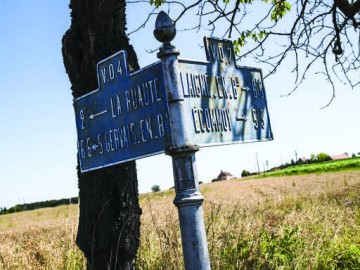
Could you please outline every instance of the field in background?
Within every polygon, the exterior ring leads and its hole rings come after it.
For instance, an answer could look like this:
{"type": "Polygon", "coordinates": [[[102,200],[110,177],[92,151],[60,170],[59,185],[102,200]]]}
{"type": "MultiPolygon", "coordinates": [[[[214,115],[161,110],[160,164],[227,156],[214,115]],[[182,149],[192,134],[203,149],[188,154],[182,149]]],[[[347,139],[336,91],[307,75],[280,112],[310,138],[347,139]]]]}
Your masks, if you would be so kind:
{"type": "Polygon", "coordinates": [[[314,173],[334,172],[354,170],[360,170],[360,157],[355,157],[357,158],[353,158],[338,160],[334,160],[316,163],[297,165],[288,167],[284,169],[267,172],[259,177],[268,176],[281,176],[298,175],[314,173]]]}
{"type": "Polygon", "coordinates": [[[75,242],[78,218],[78,205],[70,205],[66,206],[60,206],[53,208],[46,208],[0,216],[0,270],[27,269],[74,269],[85,269],[85,261],[82,254],[77,248],[75,242]]]}
{"type": "MultiPolygon", "coordinates": [[[[202,185],[202,191],[205,197],[206,228],[210,254],[213,269],[360,269],[360,170],[351,172],[271,178],[243,181],[233,180],[202,185]]],[[[151,194],[142,197],[143,216],[142,229],[142,245],[139,255],[139,269],[160,269],[165,265],[171,265],[175,269],[182,269],[180,238],[177,225],[177,211],[171,204],[174,194],[167,191],[163,193],[151,194]]]]}
{"type": "MultiPolygon", "coordinates": [[[[360,269],[360,170],[326,174],[318,174],[247,180],[232,180],[200,185],[205,198],[204,207],[206,226],[212,269],[360,269]]],[[[30,211],[0,216],[0,269],[85,269],[85,260],[74,243],[76,232],[78,210],[76,205],[30,211]]],[[[143,209],[141,235],[141,246],[138,253],[137,269],[183,269],[181,250],[181,244],[176,207],[172,204],[174,190],[145,194],[140,196],[141,205],[143,209]]]]}

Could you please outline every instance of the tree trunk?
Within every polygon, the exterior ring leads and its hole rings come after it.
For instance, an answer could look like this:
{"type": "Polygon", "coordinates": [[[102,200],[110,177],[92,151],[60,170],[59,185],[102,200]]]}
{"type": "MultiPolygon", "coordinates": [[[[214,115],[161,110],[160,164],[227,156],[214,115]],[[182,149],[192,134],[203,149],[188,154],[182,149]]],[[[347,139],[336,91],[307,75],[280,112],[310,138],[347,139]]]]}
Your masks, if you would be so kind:
{"type": "MultiPolygon", "coordinates": [[[[85,173],[80,173],[78,165],[78,181],[80,201],[80,214],[78,232],[76,242],[87,258],[87,269],[133,269],[135,265],[135,257],[139,244],[141,211],[138,200],[138,186],[135,161],[85,173]]],[[[96,69],[96,63],[101,60],[120,50],[127,50],[129,58],[129,70],[139,69],[136,55],[126,35],[125,0],[90,0],[71,0],[70,4],[72,21],[71,26],[62,39],[63,48],[62,50],[65,67],[72,85],[72,93],[74,98],[81,96],[88,92],[98,88],[96,69]]]]}

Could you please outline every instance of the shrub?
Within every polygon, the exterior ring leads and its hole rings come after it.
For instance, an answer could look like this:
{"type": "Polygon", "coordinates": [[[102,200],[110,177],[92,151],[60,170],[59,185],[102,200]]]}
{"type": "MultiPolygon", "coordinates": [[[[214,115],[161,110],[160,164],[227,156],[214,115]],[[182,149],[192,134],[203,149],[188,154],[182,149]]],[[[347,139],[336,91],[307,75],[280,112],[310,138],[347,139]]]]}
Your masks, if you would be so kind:
{"type": "Polygon", "coordinates": [[[153,185],[151,188],[152,192],[157,192],[161,191],[160,186],[158,185],[153,185]]]}
{"type": "Polygon", "coordinates": [[[249,171],[245,170],[243,170],[241,174],[241,177],[245,177],[251,175],[249,171]]]}
{"type": "Polygon", "coordinates": [[[324,153],[319,153],[317,156],[317,160],[318,162],[322,162],[331,160],[330,156],[328,154],[324,153]]]}

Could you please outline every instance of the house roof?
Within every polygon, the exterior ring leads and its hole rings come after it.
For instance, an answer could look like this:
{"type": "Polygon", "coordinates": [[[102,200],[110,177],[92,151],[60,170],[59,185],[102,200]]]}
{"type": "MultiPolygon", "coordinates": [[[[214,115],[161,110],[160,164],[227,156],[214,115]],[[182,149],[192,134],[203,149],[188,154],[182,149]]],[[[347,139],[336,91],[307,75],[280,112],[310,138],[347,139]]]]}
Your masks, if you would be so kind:
{"type": "Polygon", "coordinates": [[[334,155],[330,156],[332,160],[337,160],[349,158],[349,155],[346,153],[342,153],[344,154],[334,155]]]}
{"type": "Polygon", "coordinates": [[[219,178],[225,176],[229,176],[233,177],[234,176],[230,173],[222,170],[221,171],[218,177],[219,178]]]}

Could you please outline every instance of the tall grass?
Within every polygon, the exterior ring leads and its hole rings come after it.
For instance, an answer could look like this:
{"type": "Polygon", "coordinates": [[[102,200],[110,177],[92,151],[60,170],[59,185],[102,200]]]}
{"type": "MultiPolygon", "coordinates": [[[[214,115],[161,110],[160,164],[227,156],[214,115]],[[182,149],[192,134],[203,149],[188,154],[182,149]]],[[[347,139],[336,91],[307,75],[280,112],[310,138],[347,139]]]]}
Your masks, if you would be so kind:
{"type": "MultiPolygon", "coordinates": [[[[328,174],[259,180],[241,181],[231,181],[202,185],[202,191],[205,197],[206,228],[212,269],[360,269],[360,171],[344,173],[328,174]]],[[[138,261],[138,269],[183,269],[180,236],[178,232],[177,209],[171,205],[169,196],[155,198],[150,194],[141,199],[144,213],[142,225],[142,241],[138,261]]]]}
{"type": "Polygon", "coordinates": [[[69,270],[73,270],[86,269],[86,262],[81,252],[77,247],[75,243],[77,224],[78,209],[77,205],[72,205],[53,208],[46,208],[25,212],[3,215],[0,217],[0,269],[8,270],[19,269],[33,270],[42,269],[56,270],[60,269],[69,270]]]}
{"type": "MultiPolygon", "coordinates": [[[[204,207],[206,229],[212,269],[360,269],[360,171],[259,179],[245,181],[233,180],[200,185],[205,198],[204,207]]],[[[86,263],[84,257],[75,244],[78,211],[77,206],[64,206],[55,208],[51,208],[0,216],[0,269],[85,269],[86,263]]],[[[163,192],[140,195],[140,202],[143,209],[141,233],[141,243],[137,259],[137,269],[183,269],[183,262],[177,210],[172,201],[175,195],[173,190],[163,192]]]]}

